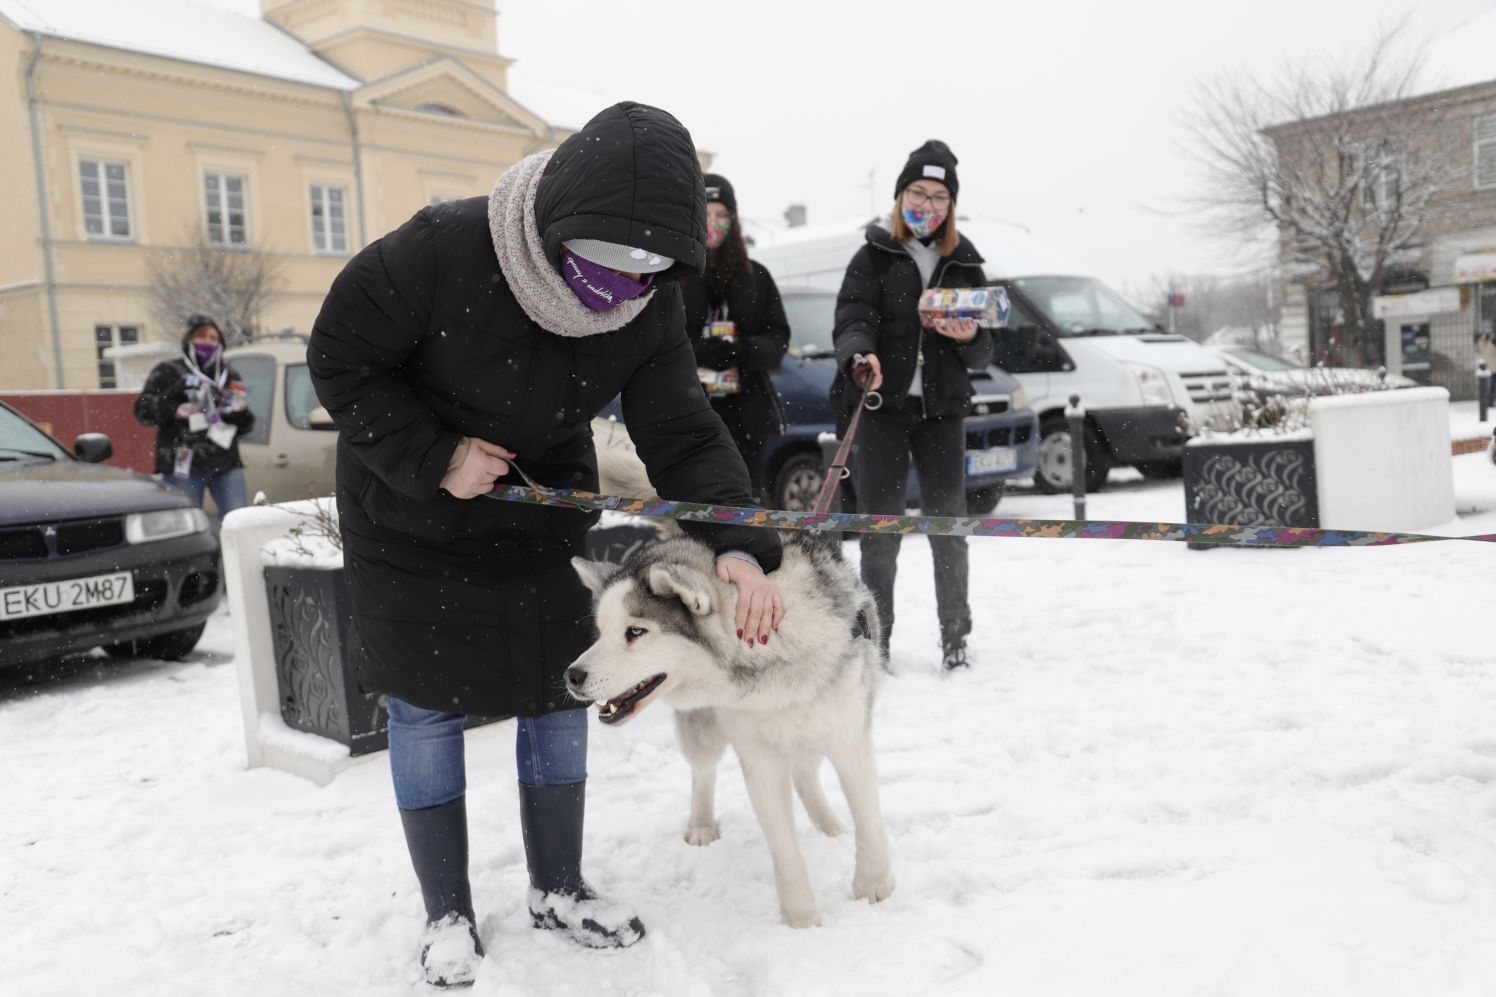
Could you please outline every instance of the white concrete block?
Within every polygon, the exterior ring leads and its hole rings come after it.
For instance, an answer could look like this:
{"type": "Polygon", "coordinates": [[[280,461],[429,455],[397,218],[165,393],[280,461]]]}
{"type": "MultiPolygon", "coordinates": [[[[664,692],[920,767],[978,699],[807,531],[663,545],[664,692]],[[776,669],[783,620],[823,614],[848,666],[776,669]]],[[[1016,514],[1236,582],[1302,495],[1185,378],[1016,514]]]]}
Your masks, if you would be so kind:
{"type": "Polygon", "coordinates": [[[1310,420],[1314,439],[1320,525],[1328,529],[1415,532],[1448,522],[1455,517],[1449,430],[1449,396],[1446,389],[1430,387],[1323,397],[1310,401],[1310,420]]]}

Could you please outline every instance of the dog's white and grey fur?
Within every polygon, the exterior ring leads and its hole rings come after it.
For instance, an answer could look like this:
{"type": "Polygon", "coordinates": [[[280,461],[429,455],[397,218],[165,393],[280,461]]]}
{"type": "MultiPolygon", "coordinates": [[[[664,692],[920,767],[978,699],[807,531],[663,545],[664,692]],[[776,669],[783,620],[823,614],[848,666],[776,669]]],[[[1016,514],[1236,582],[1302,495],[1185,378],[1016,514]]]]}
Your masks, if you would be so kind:
{"type": "Polygon", "coordinates": [[[677,730],[692,771],[692,799],[686,841],[705,846],[720,836],[714,809],[716,770],[729,742],[739,755],[750,798],[769,845],[783,918],[795,928],[818,924],[819,914],[794,827],[791,787],[797,790],[814,825],[831,836],[843,830],[820,785],[820,761],[828,757],[837,773],[854,819],[856,854],[853,889],[856,897],[876,903],[890,895],[894,885],[879,799],[871,726],[874,695],[882,675],[879,620],[873,598],[833,539],[786,532],[782,567],[773,575],[786,608],[781,627],[766,644],[751,648],[735,635],[736,588],[717,577],[713,550],[692,539],[667,540],[638,552],[623,566],[573,559],[579,574],[594,594],[594,614],[600,637],[567,671],[567,687],[576,698],[597,703],[604,722],[621,723],[653,700],[663,698],[676,708],[677,730]]]}

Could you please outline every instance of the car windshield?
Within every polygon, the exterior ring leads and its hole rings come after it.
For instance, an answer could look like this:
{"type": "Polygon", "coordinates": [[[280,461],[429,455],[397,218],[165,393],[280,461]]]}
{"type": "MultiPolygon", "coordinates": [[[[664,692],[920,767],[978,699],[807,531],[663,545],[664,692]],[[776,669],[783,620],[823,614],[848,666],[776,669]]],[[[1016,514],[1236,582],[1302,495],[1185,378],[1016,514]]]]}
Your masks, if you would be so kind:
{"type": "Polygon", "coordinates": [[[1031,277],[1013,279],[1012,283],[1066,335],[1092,335],[1154,332],[1158,327],[1100,281],[1090,277],[1031,277]]]}
{"type": "Polygon", "coordinates": [[[836,296],[833,292],[792,289],[782,291],[782,300],[791,331],[790,354],[797,357],[831,356],[835,351],[832,340],[836,296]]]}
{"type": "Polygon", "coordinates": [[[69,456],[66,450],[59,446],[44,433],[26,420],[10,410],[0,406],[0,462],[6,463],[24,461],[53,461],[69,456]]]}
{"type": "Polygon", "coordinates": [[[1302,369],[1299,365],[1283,358],[1274,356],[1251,349],[1234,349],[1226,350],[1227,355],[1239,361],[1245,366],[1253,368],[1260,371],[1267,372],[1302,369]]]}

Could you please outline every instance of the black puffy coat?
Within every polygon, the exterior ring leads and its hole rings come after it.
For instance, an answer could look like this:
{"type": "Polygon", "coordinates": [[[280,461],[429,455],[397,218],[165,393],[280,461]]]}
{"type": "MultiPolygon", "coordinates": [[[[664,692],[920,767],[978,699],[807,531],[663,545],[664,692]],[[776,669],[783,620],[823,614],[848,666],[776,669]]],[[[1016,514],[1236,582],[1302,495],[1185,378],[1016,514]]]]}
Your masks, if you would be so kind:
{"type": "MultiPolygon", "coordinates": [[[[221,411],[223,421],[236,427],[237,433],[229,448],[221,447],[209,438],[206,431],[191,432],[188,420],[177,416],[176,411],[181,404],[196,398],[196,375],[191,372],[184,356],[158,363],[149,374],[133,407],[137,420],[145,425],[158,427],[155,451],[155,473],[171,476],[174,470],[176,450],[185,444],[193,450],[192,471],[203,473],[218,473],[242,467],[238,438],[252,431],[255,421],[253,413],[248,409],[237,412],[221,411]]],[[[230,364],[225,384],[244,383],[237,372],[230,364]]],[[[204,373],[217,377],[225,360],[220,357],[204,373]]]]}
{"type": "MultiPolygon", "coordinates": [[[[968,370],[980,370],[991,364],[995,348],[990,330],[981,329],[969,343],[959,343],[922,326],[917,307],[924,285],[916,262],[882,225],[874,224],[866,230],[866,243],[850,261],[837,299],[834,334],[839,370],[830,392],[842,429],[859,393],[847,374],[854,356],[871,352],[878,356],[884,380],[880,391],[889,401],[907,396],[916,368],[917,351],[924,351],[922,415],[929,418],[967,415],[973,392],[968,370]]],[[[986,282],[980,254],[964,235],[953,253],[937,260],[929,287],[952,288],[980,286],[986,282]]]]}
{"type": "Polygon", "coordinates": [[[740,423],[761,439],[781,434],[785,428],[782,405],[769,374],[778,369],[789,346],[790,330],[778,289],[766,267],[750,260],[751,271],[740,274],[728,290],[724,301],[713,301],[705,278],[693,274],[681,280],[687,329],[699,366],[718,371],[738,367],[742,383],[738,395],[712,399],[713,407],[722,413],[724,409],[737,409],[740,423]],[[737,341],[729,355],[718,354],[715,344],[703,339],[701,332],[714,308],[726,304],[728,318],[736,325],[737,341]]]}
{"type": "MultiPolygon", "coordinates": [[[[317,395],[339,427],[337,495],[364,687],[429,708],[482,715],[535,715],[579,705],[567,697],[560,675],[591,642],[590,596],[569,565],[596,513],[451,496],[438,488],[461,436],[479,437],[514,450],[517,464],[543,485],[597,489],[597,470],[589,422],[620,391],[625,420],[654,486],[664,497],[740,505],[752,503],[744,464],[699,386],[676,283],[661,282],[640,315],[617,331],[575,338],[550,333],[526,316],[498,264],[490,234],[487,199],[479,197],[428,208],[354,257],[336,279],[313,328],[307,354],[317,395]]],[[[536,224],[549,248],[554,220],[572,237],[629,240],[645,229],[670,231],[678,268],[699,270],[704,257],[704,195],[690,137],[670,116],[640,105],[619,105],[602,113],[555,152],[544,174],[566,180],[560,193],[541,185],[536,224]],[[696,199],[674,193],[682,177],[695,177],[696,199]],[[589,228],[577,219],[628,216],[589,228]],[[685,138],[667,144],[658,140],[673,127],[685,138]],[[636,128],[657,132],[636,142],[636,128]],[[668,174],[672,188],[653,182],[668,174]]],[[[717,549],[746,549],[769,571],[779,563],[779,543],[772,531],[690,524],[687,528],[717,549]]]]}

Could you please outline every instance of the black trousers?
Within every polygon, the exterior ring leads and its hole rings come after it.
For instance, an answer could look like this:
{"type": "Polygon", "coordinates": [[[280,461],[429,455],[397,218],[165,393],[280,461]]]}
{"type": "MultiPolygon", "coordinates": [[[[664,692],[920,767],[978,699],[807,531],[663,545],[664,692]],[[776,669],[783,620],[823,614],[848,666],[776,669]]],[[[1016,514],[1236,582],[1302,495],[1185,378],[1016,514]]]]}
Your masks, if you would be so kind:
{"type": "MultiPolygon", "coordinates": [[[[930,515],[965,516],[965,426],[962,417],[921,419],[915,399],[894,410],[864,411],[854,446],[858,513],[904,515],[909,464],[912,455],[920,493],[922,511],[930,515]]],[[[942,641],[963,638],[971,631],[971,615],[968,600],[968,557],[965,537],[933,535],[930,539],[934,563],[934,582],[942,641]]],[[[896,561],[902,536],[896,534],[864,534],[861,539],[861,576],[874,595],[883,625],[885,647],[895,619],[893,598],[897,568],[896,561]]]]}
{"type": "Polygon", "coordinates": [[[739,396],[711,400],[712,407],[723,420],[747,467],[755,500],[762,504],[767,504],[767,486],[764,454],[769,441],[778,435],[772,416],[771,402],[752,393],[739,396]]]}

